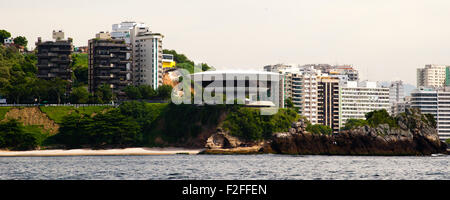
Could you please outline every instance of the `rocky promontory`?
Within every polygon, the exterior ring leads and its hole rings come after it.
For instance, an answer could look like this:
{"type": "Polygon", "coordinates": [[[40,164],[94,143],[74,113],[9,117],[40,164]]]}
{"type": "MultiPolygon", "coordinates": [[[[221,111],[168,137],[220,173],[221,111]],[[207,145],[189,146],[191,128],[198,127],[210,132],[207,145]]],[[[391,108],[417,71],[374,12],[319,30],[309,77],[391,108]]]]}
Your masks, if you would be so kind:
{"type": "Polygon", "coordinates": [[[272,138],[264,141],[251,143],[243,142],[220,129],[208,139],[206,146],[207,150],[203,153],[223,154],[230,153],[266,153],[289,154],[316,155],[428,155],[441,153],[446,154],[447,145],[439,139],[436,129],[433,124],[424,119],[424,117],[419,111],[412,109],[407,109],[403,115],[396,117],[398,126],[392,128],[387,124],[380,124],[376,126],[365,125],[331,135],[321,134],[314,134],[306,131],[306,122],[302,119],[293,123],[288,132],[273,133],[272,138]]]}

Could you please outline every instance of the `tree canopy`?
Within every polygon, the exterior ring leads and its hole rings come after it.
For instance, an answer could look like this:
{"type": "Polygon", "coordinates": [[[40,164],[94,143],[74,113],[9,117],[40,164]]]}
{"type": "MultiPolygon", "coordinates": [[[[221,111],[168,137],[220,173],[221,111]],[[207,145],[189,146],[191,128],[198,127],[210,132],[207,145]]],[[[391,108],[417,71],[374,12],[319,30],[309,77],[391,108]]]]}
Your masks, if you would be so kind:
{"type": "Polygon", "coordinates": [[[3,44],[4,44],[4,39],[11,37],[11,33],[5,30],[0,30],[0,43],[3,44]]]}
{"type": "Polygon", "coordinates": [[[19,37],[15,37],[13,41],[14,41],[14,44],[20,45],[24,47],[26,47],[28,43],[28,39],[27,41],[26,37],[22,36],[17,36],[19,37]]]}

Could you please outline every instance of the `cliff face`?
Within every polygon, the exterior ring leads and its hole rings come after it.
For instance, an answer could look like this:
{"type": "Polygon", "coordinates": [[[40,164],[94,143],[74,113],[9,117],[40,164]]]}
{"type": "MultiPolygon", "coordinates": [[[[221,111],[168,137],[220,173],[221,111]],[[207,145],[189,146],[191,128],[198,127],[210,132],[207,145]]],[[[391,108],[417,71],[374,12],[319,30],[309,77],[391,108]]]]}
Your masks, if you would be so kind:
{"type": "Polygon", "coordinates": [[[12,119],[16,119],[24,123],[24,125],[42,125],[44,131],[48,132],[51,134],[55,134],[58,132],[59,126],[56,122],[52,120],[44,113],[37,107],[27,107],[23,108],[13,108],[6,113],[4,121],[10,118],[12,119]]]}
{"type": "Polygon", "coordinates": [[[312,134],[306,131],[303,121],[295,122],[289,132],[283,133],[274,133],[271,142],[263,148],[263,152],[270,153],[297,154],[313,154],[336,155],[429,155],[437,153],[446,153],[447,145],[440,141],[436,130],[420,113],[414,110],[408,110],[405,114],[399,117],[397,122],[399,126],[398,128],[391,128],[386,124],[382,124],[375,127],[365,126],[342,132],[336,135],[324,135],[312,134]]]}

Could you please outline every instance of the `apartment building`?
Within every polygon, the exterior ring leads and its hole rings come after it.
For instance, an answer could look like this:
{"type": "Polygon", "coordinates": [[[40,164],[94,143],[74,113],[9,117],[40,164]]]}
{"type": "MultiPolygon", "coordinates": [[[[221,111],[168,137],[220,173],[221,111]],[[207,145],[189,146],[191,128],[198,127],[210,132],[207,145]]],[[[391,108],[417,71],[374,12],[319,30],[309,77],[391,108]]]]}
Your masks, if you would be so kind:
{"type": "Polygon", "coordinates": [[[391,82],[390,87],[389,85],[390,99],[389,97],[390,103],[390,111],[389,109],[390,114],[395,116],[405,111],[405,93],[403,83],[400,79],[399,81],[395,81],[391,82]]]}
{"type": "Polygon", "coordinates": [[[131,67],[132,62],[131,55],[132,52],[130,44],[125,43],[124,39],[111,39],[111,35],[108,33],[101,32],[96,34],[96,38],[89,40],[89,63],[88,78],[89,92],[94,93],[98,87],[104,84],[110,87],[112,91],[116,94],[118,98],[124,98],[124,94],[122,91],[125,87],[132,84],[131,79],[131,67]]]}
{"type": "Polygon", "coordinates": [[[365,114],[372,111],[377,110],[384,109],[389,111],[390,107],[389,98],[389,88],[378,87],[376,82],[368,82],[366,81],[362,82],[350,81],[345,84],[342,84],[339,89],[339,126],[340,128],[344,127],[347,120],[350,119],[365,119],[365,114]]]}
{"type": "Polygon", "coordinates": [[[291,98],[295,108],[298,109],[299,114],[305,116],[310,122],[314,124],[318,123],[318,72],[312,68],[298,67],[289,68],[283,69],[278,72],[281,74],[283,86],[282,88],[283,92],[281,96],[285,99],[291,98]]]}
{"type": "Polygon", "coordinates": [[[411,93],[411,108],[417,108],[424,114],[431,114],[435,117],[437,124],[437,130],[439,137],[443,141],[450,138],[450,88],[448,87],[435,88],[429,87],[420,87],[411,93]]]}
{"type": "Polygon", "coordinates": [[[340,82],[339,78],[326,76],[318,77],[318,123],[327,126],[331,128],[333,133],[336,134],[339,132],[339,86],[340,82]]]}
{"type": "Polygon", "coordinates": [[[299,114],[306,116],[311,123],[316,124],[318,123],[326,125],[333,129],[335,134],[339,129],[339,87],[340,83],[345,83],[351,80],[358,80],[358,72],[352,67],[347,65],[343,66],[334,66],[327,64],[311,64],[292,67],[292,65],[277,64],[264,66],[264,70],[281,74],[282,90],[282,94],[279,95],[285,99],[291,98],[294,105],[298,110],[299,114]]]}
{"type": "Polygon", "coordinates": [[[354,69],[352,65],[339,65],[319,64],[307,64],[300,67],[305,67],[312,68],[316,70],[320,70],[321,73],[331,75],[329,76],[337,77],[341,79],[341,81],[359,81],[359,72],[355,69],[354,69]]]}
{"type": "Polygon", "coordinates": [[[38,69],[37,77],[48,80],[54,78],[60,78],[67,81],[72,82],[72,71],[70,67],[72,60],[71,55],[74,49],[71,37],[64,41],[64,32],[60,31],[53,31],[53,37],[54,41],[42,41],[41,37],[38,37],[38,41],[35,43],[37,52],[36,54],[37,58],[37,63],[36,65],[38,69]]]}
{"type": "Polygon", "coordinates": [[[418,68],[417,71],[417,87],[442,87],[446,85],[446,80],[450,76],[448,68],[450,67],[450,66],[446,65],[426,65],[425,68],[418,68]]]}
{"type": "Polygon", "coordinates": [[[113,25],[111,35],[112,39],[123,39],[128,44],[132,45],[132,81],[134,85],[150,85],[155,89],[162,85],[163,81],[163,55],[162,40],[164,36],[159,33],[152,33],[149,27],[143,23],[131,22],[121,22],[123,23],[113,25]]]}

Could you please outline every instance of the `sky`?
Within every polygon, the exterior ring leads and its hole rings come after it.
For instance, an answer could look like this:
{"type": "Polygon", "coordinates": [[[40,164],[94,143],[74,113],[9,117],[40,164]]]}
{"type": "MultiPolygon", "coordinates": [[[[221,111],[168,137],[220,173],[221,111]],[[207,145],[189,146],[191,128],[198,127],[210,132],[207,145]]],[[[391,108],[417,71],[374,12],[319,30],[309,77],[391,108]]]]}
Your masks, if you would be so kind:
{"type": "Polygon", "coordinates": [[[177,50],[197,62],[205,62],[219,69],[250,69],[262,70],[265,65],[281,63],[288,64],[310,64],[317,63],[340,64],[350,64],[359,70],[361,79],[373,81],[384,81],[401,80],[411,84],[416,84],[416,69],[428,64],[450,64],[450,1],[446,0],[260,0],[136,0],[79,0],[75,1],[55,0],[22,0],[12,1],[0,0],[0,29],[7,29],[13,36],[24,36],[28,38],[29,47],[33,48],[38,36],[50,41],[52,30],[63,30],[67,37],[73,37],[75,46],[87,46],[87,41],[100,31],[111,31],[112,24],[128,21],[144,22],[150,26],[151,31],[164,34],[163,48],[177,50]]]}

